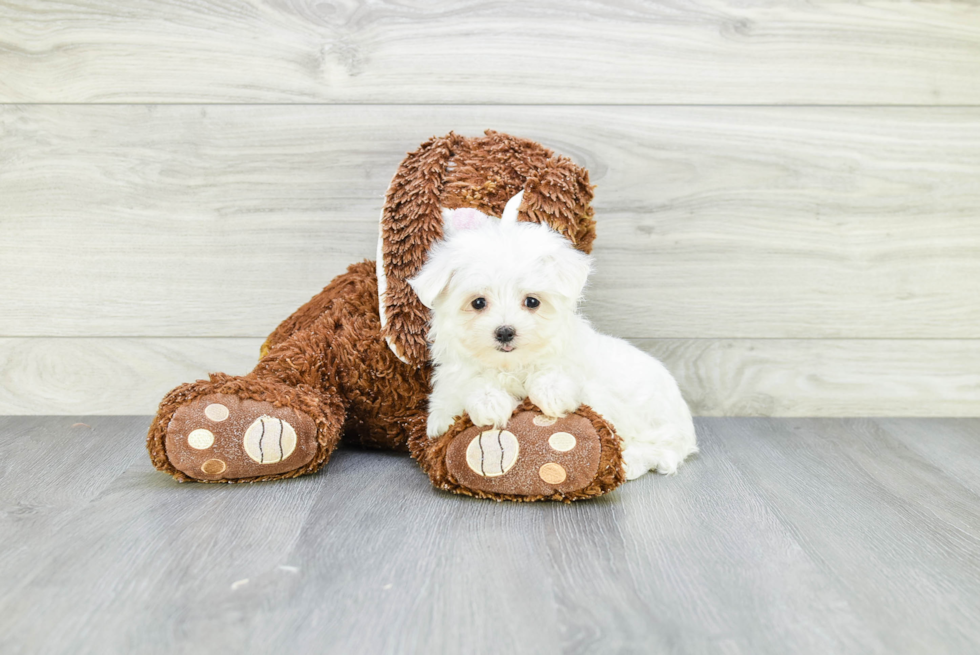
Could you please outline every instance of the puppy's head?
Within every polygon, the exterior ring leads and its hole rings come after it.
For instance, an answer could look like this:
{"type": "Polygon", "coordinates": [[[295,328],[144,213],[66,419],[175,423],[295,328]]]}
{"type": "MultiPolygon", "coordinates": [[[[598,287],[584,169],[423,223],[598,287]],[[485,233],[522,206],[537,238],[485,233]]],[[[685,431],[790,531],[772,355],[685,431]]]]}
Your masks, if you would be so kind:
{"type": "Polygon", "coordinates": [[[485,366],[501,369],[510,369],[539,360],[560,347],[569,332],[574,314],[591,268],[590,257],[573,248],[567,239],[543,225],[506,219],[489,219],[470,229],[451,231],[446,239],[434,246],[425,265],[417,276],[409,281],[422,303],[432,310],[431,337],[434,361],[441,364],[454,356],[475,359],[485,366]]]}

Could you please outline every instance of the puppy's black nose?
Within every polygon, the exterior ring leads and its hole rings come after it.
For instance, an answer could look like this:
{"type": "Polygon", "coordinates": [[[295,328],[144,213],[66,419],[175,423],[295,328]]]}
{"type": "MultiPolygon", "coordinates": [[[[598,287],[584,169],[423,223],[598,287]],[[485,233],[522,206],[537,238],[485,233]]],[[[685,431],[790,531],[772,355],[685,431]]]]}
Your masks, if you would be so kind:
{"type": "Polygon", "coordinates": [[[507,343],[513,340],[517,330],[511,326],[505,325],[503,326],[499,326],[494,332],[496,340],[502,343],[507,343]]]}

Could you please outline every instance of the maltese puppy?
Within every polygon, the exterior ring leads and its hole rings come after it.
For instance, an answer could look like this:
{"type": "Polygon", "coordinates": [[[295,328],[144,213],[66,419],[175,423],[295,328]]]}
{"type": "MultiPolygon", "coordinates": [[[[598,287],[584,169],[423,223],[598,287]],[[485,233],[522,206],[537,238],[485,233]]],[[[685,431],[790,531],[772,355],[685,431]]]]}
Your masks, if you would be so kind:
{"type": "Polygon", "coordinates": [[[653,469],[662,474],[674,474],[679,464],[698,449],[691,414],[673,377],[660,362],[621,339],[597,333],[576,309],[591,269],[591,258],[575,249],[568,240],[545,225],[516,221],[523,191],[509,201],[500,220],[471,209],[443,210],[446,238],[434,246],[423,269],[410,283],[423,304],[433,311],[429,335],[434,371],[427,430],[430,439],[445,433],[464,410],[476,425],[504,428],[518,404],[527,397],[548,416],[562,417],[586,403],[610,422],[622,440],[626,478],[634,479],[653,469]]]}

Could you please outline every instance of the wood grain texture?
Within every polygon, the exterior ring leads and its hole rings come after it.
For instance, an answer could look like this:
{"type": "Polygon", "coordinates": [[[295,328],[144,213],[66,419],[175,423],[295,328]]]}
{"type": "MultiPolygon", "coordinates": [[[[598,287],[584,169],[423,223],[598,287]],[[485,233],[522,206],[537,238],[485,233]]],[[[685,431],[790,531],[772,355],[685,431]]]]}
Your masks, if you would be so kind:
{"type": "Polygon", "coordinates": [[[429,136],[455,129],[472,135],[489,126],[540,140],[588,167],[597,186],[598,237],[589,311],[599,328],[634,338],[980,338],[980,184],[980,113],[976,109],[596,107],[369,107],[30,106],[0,108],[1,278],[0,336],[262,336],[352,262],[373,256],[383,191],[404,152],[429,136]]]}
{"type": "MultiPolygon", "coordinates": [[[[980,340],[779,340],[643,339],[634,343],[663,361],[677,378],[694,414],[706,416],[980,416],[980,340]]],[[[212,370],[241,375],[254,367],[261,339],[146,338],[30,339],[0,339],[0,414],[152,414],[166,392],[181,383],[203,378],[212,370]]]]}
{"type": "Polygon", "coordinates": [[[635,343],[665,363],[676,377],[694,414],[707,416],[980,416],[980,340],[810,340],[644,339],[635,343]]]}
{"type": "MultiPolygon", "coordinates": [[[[0,559],[0,589],[12,592],[26,584],[35,567],[39,545],[57,540],[66,520],[82,507],[98,497],[130,467],[137,464],[145,465],[146,451],[140,439],[133,437],[147,426],[146,417],[101,419],[64,417],[41,419],[30,417],[2,417],[0,421],[0,559]]],[[[35,648],[12,647],[7,627],[30,612],[29,608],[14,601],[13,605],[0,601],[7,616],[0,627],[0,650],[12,653],[41,652],[35,648]]],[[[79,555],[72,547],[62,554],[68,559],[79,555]]],[[[37,625],[38,634],[43,633],[45,626],[37,625]]]]}
{"type": "Polygon", "coordinates": [[[164,395],[179,384],[205,378],[210,371],[241,375],[252,369],[257,361],[262,339],[148,339],[102,338],[72,339],[0,338],[0,415],[57,414],[109,415],[114,414],[150,414],[155,412],[164,395]]]}
{"type": "MultiPolygon", "coordinates": [[[[980,498],[937,467],[922,460],[872,421],[797,420],[775,421],[748,419],[729,424],[710,424],[702,434],[716,432],[717,455],[731,461],[765,503],[793,530],[800,546],[844,596],[851,614],[880,638],[885,652],[971,652],[977,648],[977,634],[962,622],[980,611],[980,598],[972,590],[980,579],[980,569],[976,565],[980,536],[980,498]]],[[[965,460],[977,464],[977,439],[972,447],[959,454],[965,460]]],[[[935,426],[929,441],[946,441],[939,424],[935,426]]],[[[978,435],[976,422],[972,424],[974,436],[978,435]]]]}
{"type": "Polygon", "coordinates": [[[980,497],[960,483],[956,471],[911,449],[893,432],[908,429],[926,452],[956,449],[963,468],[980,471],[980,420],[939,420],[698,419],[702,452],[672,477],[646,476],[602,498],[572,505],[497,503],[453,496],[434,489],[408,456],[342,449],[317,476],[253,485],[180,485],[152,469],[141,448],[148,417],[74,418],[0,418],[0,627],[0,648],[6,653],[182,652],[459,653],[539,652],[549,654],[612,652],[713,653],[966,653],[980,649],[980,575],[975,558],[980,539],[980,497]],[[39,467],[40,478],[14,474],[39,467]]]}
{"type": "Polygon", "coordinates": [[[747,3],[730,0],[646,3],[622,0],[501,3],[485,1],[300,3],[283,0],[184,3],[165,7],[149,0],[43,3],[16,0],[1,3],[0,100],[7,102],[261,102],[643,104],[978,104],[980,98],[980,11],[973,2],[896,4],[888,1],[788,3],[747,3]]]}
{"type": "Polygon", "coordinates": [[[813,653],[880,652],[880,637],[852,615],[845,596],[821,570],[813,555],[799,546],[792,523],[787,525],[744,476],[738,465],[720,455],[714,441],[728,437],[727,422],[708,432],[702,425],[717,426],[717,421],[698,421],[700,455],[683,466],[675,479],[641,478],[642,491],[630,482],[605,503],[577,505],[578,517],[554,517],[554,535],[549,539],[556,576],[556,603],[562,608],[562,627],[568,643],[567,652],[732,653],[776,652],[813,653]]]}
{"type": "Polygon", "coordinates": [[[973,452],[978,443],[976,426],[972,420],[954,418],[940,420],[879,418],[874,420],[893,438],[920,458],[932,466],[943,470],[961,485],[980,495],[980,469],[973,466],[970,457],[964,458],[960,454],[973,452]],[[942,439],[937,439],[932,435],[938,432],[942,434],[942,439]]]}

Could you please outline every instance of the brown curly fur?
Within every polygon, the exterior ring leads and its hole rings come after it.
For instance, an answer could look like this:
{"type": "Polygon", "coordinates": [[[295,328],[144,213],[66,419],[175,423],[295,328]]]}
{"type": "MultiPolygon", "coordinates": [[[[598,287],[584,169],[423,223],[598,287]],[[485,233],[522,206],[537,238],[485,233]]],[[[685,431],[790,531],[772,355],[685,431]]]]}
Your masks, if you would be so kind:
{"type": "MultiPolygon", "coordinates": [[[[369,447],[411,451],[437,486],[486,498],[489,494],[470,492],[448,479],[441,461],[447,440],[423,440],[431,372],[426,337],[429,314],[406,282],[420,269],[433,242],[442,236],[441,208],[473,207],[498,216],[509,198],[524,188],[520,219],[549,224],[587,253],[595,236],[588,172],[534,142],[490,131],[483,137],[467,138],[452,134],[430,140],[405,158],[389,188],[382,218],[384,272],[387,279],[386,307],[387,323],[382,330],[375,262],[366,261],[353,265],[277,327],[263,345],[260,361],[251,373],[238,378],[221,374],[180,386],[164,398],[148,433],[147,444],[153,465],[181,480],[191,480],[168,462],[165,446],[166,429],[177,408],[201,396],[220,392],[294,408],[309,415],[317,423],[317,453],[305,467],[283,474],[235,480],[241,482],[291,477],[315,471],[325,464],[341,436],[369,447]],[[409,363],[400,360],[385,341],[389,337],[409,363]]],[[[600,475],[588,488],[557,500],[591,497],[603,493],[623,482],[618,438],[593,410],[582,408],[602,437],[600,475]]],[[[513,500],[537,500],[541,497],[506,497],[513,500]]]]}
{"type": "Polygon", "coordinates": [[[148,448],[155,466],[179,479],[190,480],[168,461],[165,450],[166,427],[177,408],[199,397],[215,393],[228,393],[305,411],[317,423],[320,448],[312,461],[297,472],[259,478],[245,478],[237,481],[291,477],[320,469],[342,435],[369,447],[407,451],[410,432],[425,423],[430,371],[429,366],[413,367],[399,361],[381,337],[374,261],[355,264],[278,327],[266,343],[267,353],[252,372],[240,379],[221,374],[178,387],[165,397],[148,434],[148,448]]]}

